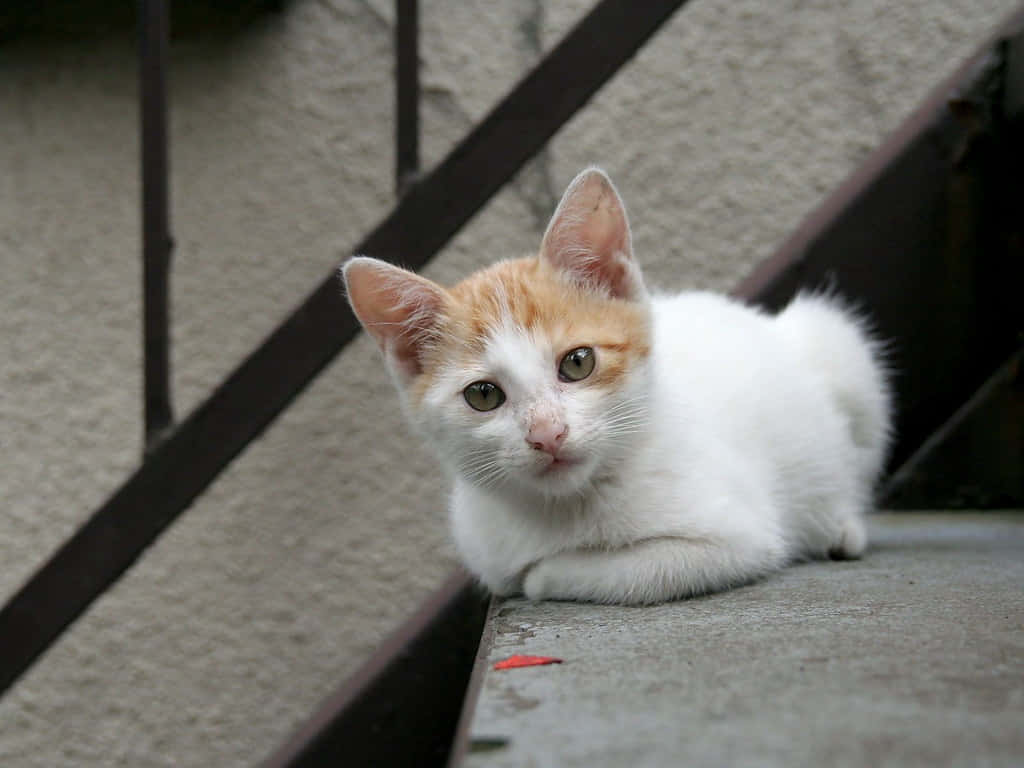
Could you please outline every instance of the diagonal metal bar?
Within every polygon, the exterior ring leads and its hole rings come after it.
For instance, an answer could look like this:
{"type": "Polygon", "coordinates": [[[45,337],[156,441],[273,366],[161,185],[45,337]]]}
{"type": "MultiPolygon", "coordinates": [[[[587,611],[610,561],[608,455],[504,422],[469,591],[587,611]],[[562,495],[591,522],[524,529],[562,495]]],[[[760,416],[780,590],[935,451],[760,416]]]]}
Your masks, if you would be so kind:
{"type": "MultiPolygon", "coordinates": [[[[224,382],[159,445],[123,486],[37,571],[0,612],[0,694],[7,689],[103,591],[107,589],[249,443],[303,390],[355,334],[359,327],[341,297],[340,286],[333,272],[224,382]]],[[[531,72],[472,130],[430,174],[411,187],[393,211],[354,250],[418,268],[434,255],[638,49],[686,0],[601,0],[531,72]]]]}
{"type": "Polygon", "coordinates": [[[937,509],[949,510],[1018,509],[1024,507],[1024,343],[944,424],[934,431],[904,464],[887,479],[880,494],[887,508],[908,510],[937,509]]]}
{"type": "Polygon", "coordinates": [[[421,768],[446,764],[487,612],[488,599],[484,591],[462,569],[455,571],[443,585],[421,605],[418,611],[380,645],[371,658],[340,688],[321,704],[314,716],[261,764],[261,768],[310,768],[339,765],[414,766],[421,768]],[[409,716],[408,704],[418,703],[416,716],[409,716]]]}

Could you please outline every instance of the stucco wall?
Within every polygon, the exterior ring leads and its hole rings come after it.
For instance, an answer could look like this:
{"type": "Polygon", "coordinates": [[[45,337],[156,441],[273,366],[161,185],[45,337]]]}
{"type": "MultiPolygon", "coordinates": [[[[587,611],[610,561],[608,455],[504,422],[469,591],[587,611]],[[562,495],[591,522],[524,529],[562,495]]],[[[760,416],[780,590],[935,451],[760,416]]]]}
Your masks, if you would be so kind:
{"type": "MultiPolygon", "coordinates": [[[[121,581],[0,702],[0,765],[243,766],[264,757],[438,583],[452,565],[437,471],[425,451],[410,442],[396,412],[396,403],[370,342],[360,337],[216,483],[121,581]]],[[[1012,0],[857,0],[848,3],[693,0],[427,268],[428,275],[450,281],[495,258],[533,250],[562,187],[582,165],[597,162],[612,173],[632,213],[636,250],[654,286],[728,288],[777,244],[1015,4],[1012,0]]],[[[142,445],[135,47],[128,32],[70,41],[16,40],[0,45],[0,498],[0,598],[7,596],[136,466],[142,445]]],[[[179,414],[191,410],[392,205],[392,4],[386,0],[296,0],[242,29],[175,39],[171,65],[174,396],[179,414]]],[[[579,16],[590,2],[427,0],[422,10],[424,163],[433,164],[579,16]]]]}

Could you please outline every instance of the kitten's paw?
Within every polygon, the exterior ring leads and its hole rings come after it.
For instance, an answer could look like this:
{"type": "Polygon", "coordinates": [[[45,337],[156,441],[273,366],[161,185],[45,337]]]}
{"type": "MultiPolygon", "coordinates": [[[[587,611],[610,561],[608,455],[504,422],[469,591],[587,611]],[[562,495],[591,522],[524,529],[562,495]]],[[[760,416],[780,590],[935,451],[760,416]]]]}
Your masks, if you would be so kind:
{"type": "Polygon", "coordinates": [[[859,559],[866,549],[867,541],[866,527],[861,519],[849,519],[843,522],[839,541],[830,548],[828,554],[832,560],[859,559]]]}
{"type": "Polygon", "coordinates": [[[549,570],[545,565],[545,561],[540,561],[530,568],[523,581],[523,592],[528,599],[540,601],[550,597],[550,581],[547,571],[549,570]]]}

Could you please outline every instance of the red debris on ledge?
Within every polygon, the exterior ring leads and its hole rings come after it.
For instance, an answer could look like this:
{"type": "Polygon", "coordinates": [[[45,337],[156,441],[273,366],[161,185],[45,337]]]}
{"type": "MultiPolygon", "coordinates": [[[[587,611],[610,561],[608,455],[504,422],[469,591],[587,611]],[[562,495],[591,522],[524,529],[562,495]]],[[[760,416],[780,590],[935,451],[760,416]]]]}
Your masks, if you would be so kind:
{"type": "Polygon", "coordinates": [[[493,669],[498,670],[523,667],[537,666],[562,663],[562,659],[554,657],[525,655],[514,655],[506,659],[497,662],[493,665],[493,669]]]}

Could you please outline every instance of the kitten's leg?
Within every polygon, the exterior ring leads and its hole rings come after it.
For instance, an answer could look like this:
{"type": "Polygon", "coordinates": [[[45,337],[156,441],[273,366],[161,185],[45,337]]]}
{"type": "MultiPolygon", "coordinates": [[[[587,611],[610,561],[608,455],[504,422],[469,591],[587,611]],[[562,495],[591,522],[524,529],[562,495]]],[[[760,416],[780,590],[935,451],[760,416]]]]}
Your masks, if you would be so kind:
{"type": "Polygon", "coordinates": [[[838,493],[831,504],[825,503],[821,505],[826,512],[824,518],[815,525],[825,536],[824,546],[809,554],[815,557],[826,557],[835,560],[859,559],[867,547],[867,530],[862,511],[867,507],[864,497],[870,498],[870,494],[861,492],[854,485],[838,493]]]}
{"type": "Polygon", "coordinates": [[[614,550],[577,550],[565,552],[543,559],[528,571],[523,586],[526,596],[532,599],[567,599],[609,603],[641,604],[658,602],[710,592],[746,583],[785,564],[784,546],[779,541],[743,542],[717,542],[666,537],[642,541],[628,547],[614,550]]]}
{"type": "Polygon", "coordinates": [[[828,552],[828,556],[833,560],[859,559],[866,548],[867,542],[867,536],[865,522],[857,515],[849,515],[841,520],[838,541],[832,545],[828,552]]]}

